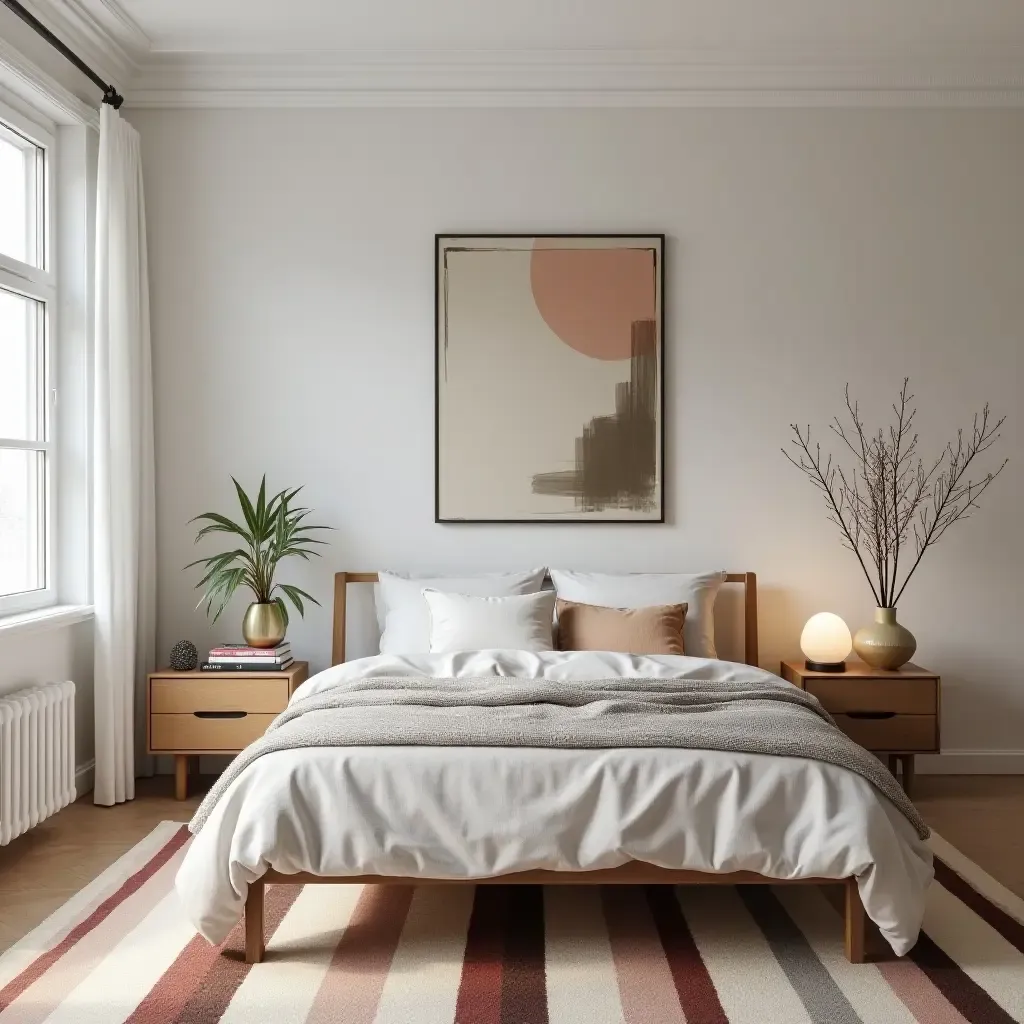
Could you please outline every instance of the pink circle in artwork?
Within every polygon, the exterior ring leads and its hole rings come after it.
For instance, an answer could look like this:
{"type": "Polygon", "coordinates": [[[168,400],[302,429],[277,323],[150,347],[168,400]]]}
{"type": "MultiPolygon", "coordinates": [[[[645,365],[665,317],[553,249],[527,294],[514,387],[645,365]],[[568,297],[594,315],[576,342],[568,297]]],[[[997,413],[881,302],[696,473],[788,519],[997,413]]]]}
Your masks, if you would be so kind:
{"type": "Polygon", "coordinates": [[[531,255],[531,286],[536,305],[545,322],[563,342],[584,355],[601,360],[630,359],[633,321],[654,319],[656,314],[656,264],[654,248],[557,248],[555,240],[538,240],[531,255]]]}

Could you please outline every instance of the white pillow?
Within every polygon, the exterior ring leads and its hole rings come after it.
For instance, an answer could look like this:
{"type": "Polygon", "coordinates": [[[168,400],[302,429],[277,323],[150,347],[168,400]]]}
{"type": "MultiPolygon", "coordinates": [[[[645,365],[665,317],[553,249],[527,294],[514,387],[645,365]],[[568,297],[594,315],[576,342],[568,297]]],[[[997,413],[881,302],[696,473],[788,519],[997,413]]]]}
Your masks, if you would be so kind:
{"type": "Polygon", "coordinates": [[[430,649],[430,615],[422,593],[425,588],[477,596],[506,596],[536,593],[540,591],[546,575],[546,568],[541,568],[523,572],[511,572],[462,577],[433,577],[413,578],[390,572],[379,572],[379,584],[374,588],[378,622],[381,630],[380,652],[385,654],[428,653],[430,649]]]}
{"type": "Polygon", "coordinates": [[[559,599],[598,606],[632,609],[660,605],[688,604],[683,630],[683,645],[686,656],[716,658],[713,611],[716,595],[726,576],[724,571],[694,574],[642,573],[620,575],[569,571],[550,569],[550,575],[559,599]]]}
{"type": "Polygon", "coordinates": [[[482,597],[425,589],[421,592],[429,609],[430,621],[430,653],[446,653],[487,649],[509,649],[533,652],[553,650],[553,616],[556,594],[552,591],[523,595],[499,597],[482,597]]]}

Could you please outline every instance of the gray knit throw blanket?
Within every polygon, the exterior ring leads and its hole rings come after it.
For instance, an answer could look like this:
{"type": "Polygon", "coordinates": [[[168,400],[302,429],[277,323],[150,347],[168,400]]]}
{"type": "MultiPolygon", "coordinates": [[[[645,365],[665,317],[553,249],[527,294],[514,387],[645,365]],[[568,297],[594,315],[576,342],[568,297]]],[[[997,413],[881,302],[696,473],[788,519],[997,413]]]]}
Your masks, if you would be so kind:
{"type": "Polygon", "coordinates": [[[911,802],[882,763],[843,734],[814,696],[781,681],[760,675],[748,681],[714,682],[696,679],[603,679],[580,681],[525,680],[505,677],[441,678],[366,678],[338,684],[329,690],[295,701],[272,723],[266,734],[240,753],[213,786],[189,825],[197,834],[230,784],[255,760],[272,752],[317,747],[425,745],[567,748],[653,747],[715,750],[813,759],[851,770],[867,780],[903,813],[924,840],[930,831],[911,802]]]}

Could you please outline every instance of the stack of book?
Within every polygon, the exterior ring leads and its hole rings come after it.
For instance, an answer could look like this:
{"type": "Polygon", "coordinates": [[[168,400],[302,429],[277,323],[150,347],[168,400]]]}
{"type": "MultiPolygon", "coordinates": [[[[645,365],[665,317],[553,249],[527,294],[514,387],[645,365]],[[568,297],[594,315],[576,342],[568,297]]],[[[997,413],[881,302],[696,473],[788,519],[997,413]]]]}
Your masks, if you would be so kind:
{"type": "Polygon", "coordinates": [[[260,648],[250,647],[243,644],[224,644],[211,649],[207,660],[203,661],[200,667],[202,671],[215,672],[254,672],[285,671],[293,662],[289,643],[285,642],[273,648],[260,648]]]}

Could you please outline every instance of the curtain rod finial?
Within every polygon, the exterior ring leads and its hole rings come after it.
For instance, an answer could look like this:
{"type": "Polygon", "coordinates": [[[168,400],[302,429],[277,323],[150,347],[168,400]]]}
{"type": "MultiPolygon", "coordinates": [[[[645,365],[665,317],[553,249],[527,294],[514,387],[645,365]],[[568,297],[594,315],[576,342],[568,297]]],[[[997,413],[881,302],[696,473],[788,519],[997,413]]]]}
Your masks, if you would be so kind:
{"type": "Polygon", "coordinates": [[[110,105],[116,110],[120,108],[125,98],[118,93],[113,85],[108,85],[104,92],[103,99],[103,103],[110,105]]]}

